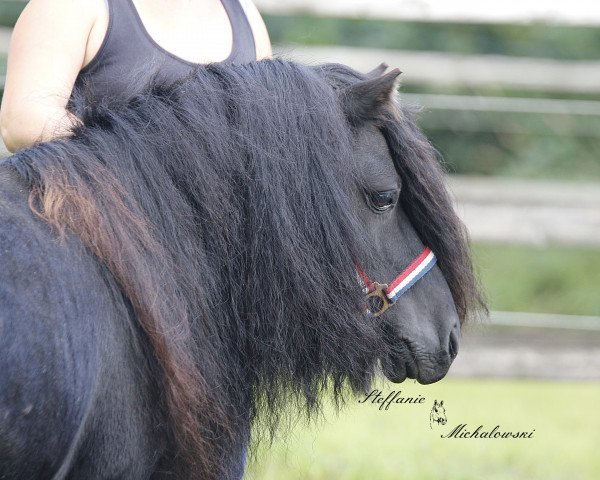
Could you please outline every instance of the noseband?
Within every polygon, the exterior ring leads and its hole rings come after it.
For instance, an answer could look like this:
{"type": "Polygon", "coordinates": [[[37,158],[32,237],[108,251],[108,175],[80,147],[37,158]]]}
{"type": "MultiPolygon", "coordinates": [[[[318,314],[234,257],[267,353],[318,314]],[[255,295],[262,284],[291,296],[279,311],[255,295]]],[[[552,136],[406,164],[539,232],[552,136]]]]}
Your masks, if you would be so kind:
{"type": "Polygon", "coordinates": [[[376,317],[382,314],[397,302],[398,299],[430,270],[435,264],[437,260],[435,255],[429,247],[425,247],[421,254],[416,257],[407,268],[400,273],[389,285],[371,281],[364,271],[359,267],[357,267],[358,274],[364,286],[363,290],[366,295],[367,312],[372,316],[376,317]]]}

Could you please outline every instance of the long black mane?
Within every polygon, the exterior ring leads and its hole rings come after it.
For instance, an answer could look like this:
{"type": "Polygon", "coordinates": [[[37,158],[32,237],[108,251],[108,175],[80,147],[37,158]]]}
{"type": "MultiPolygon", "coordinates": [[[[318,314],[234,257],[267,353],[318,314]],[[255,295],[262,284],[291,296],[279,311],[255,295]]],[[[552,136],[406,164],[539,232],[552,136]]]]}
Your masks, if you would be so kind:
{"type": "MultiPolygon", "coordinates": [[[[30,206],[60,231],[69,230],[79,235],[119,283],[153,349],[164,407],[170,417],[173,439],[190,473],[193,468],[201,478],[215,478],[222,467],[221,453],[244,439],[249,421],[260,416],[274,429],[283,405],[292,401],[309,412],[318,407],[320,394],[327,388],[340,400],[347,389],[361,391],[369,386],[378,359],[387,353],[379,323],[365,320],[355,269],[355,260],[368,258],[359,225],[347,202],[354,180],[344,171],[351,154],[350,129],[334,87],[360,80],[360,76],[344,66],[313,68],[276,60],[241,66],[213,65],[199,68],[187,78],[168,84],[152,82],[125,98],[97,103],[88,101],[85,91],[76,94],[71,106],[84,123],[67,138],[39,145],[16,154],[9,160],[31,186],[30,206]]],[[[436,251],[462,317],[478,302],[462,227],[454,214],[430,148],[410,119],[392,113],[379,120],[400,172],[411,186],[404,206],[423,239],[436,251]]]]}
{"type": "Polygon", "coordinates": [[[267,61],[241,67],[211,65],[180,82],[148,86],[128,99],[102,104],[87,102],[84,91],[73,100],[73,107],[84,123],[68,139],[53,141],[21,152],[9,160],[32,186],[31,206],[60,230],[67,228],[79,235],[111,270],[130,302],[155,352],[167,409],[174,427],[173,436],[189,459],[195,458],[207,479],[218,470],[218,453],[245,434],[247,404],[253,403],[253,417],[261,412],[273,427],[283,404],[295,399],[314,409],[329,378],[336,396],[348,385],[355,390],[366,389],[382,347],[376,324],[363,318],[354,260],[366,256],[347,199],[348,176],[339,174],[350,155],[349,131],[334,90],[311,69],[290,62],[267,61]]]}

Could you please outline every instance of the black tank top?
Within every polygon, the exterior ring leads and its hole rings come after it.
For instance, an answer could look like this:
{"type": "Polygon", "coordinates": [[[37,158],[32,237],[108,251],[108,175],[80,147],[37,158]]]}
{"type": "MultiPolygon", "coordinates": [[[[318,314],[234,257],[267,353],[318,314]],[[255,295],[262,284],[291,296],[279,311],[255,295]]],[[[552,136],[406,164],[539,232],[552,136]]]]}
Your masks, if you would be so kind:
{"type": "MultiPolygon", "coordinates": [[[[140,81],[155,73],[168,80],[178,78],[190,72],[197,64],[183,59],[165,50],[153,40],[145,28],[132,0],[107,0],[109,12],[109,21],[106,35],[97,54],[79,73],[74,84],[76,88],[85,83],[88,91],[93,92],[93,97],[118,97],[120,93],[130,90],[130,83],[140,81]]],[[[221,0],[231,23],[233,42],[231,53],[223,62],[244,63],[256,60],[256,50],[252,30],[239,0],[221,0]]]]}

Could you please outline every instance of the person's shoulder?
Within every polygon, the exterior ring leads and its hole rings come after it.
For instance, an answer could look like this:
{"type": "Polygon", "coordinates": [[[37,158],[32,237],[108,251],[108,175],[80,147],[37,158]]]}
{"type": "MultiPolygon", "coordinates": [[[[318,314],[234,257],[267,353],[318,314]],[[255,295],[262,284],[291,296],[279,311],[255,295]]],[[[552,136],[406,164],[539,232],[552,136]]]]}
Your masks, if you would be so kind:
{"type": "Polygon", "coordinates": [[[46,43],[69,42],[79,42],[87,37],[101,14],[104,0],[30,0],[23,10],[14,27],[11,43],[21,43],[28,48],[32,47],[26,39],[31,39],[35,42],[42,40],[46,43]]]}

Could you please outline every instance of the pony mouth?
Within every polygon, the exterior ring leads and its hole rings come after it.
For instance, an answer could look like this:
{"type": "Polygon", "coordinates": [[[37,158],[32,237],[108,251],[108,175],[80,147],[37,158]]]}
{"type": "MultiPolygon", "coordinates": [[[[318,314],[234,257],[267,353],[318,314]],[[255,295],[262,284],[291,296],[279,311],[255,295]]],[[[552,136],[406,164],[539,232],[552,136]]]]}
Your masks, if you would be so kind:
{"type": "Polygon", "coordinates": [[[417,379],[418,375],[418,368],[415,361],[411,359],[411,361],[405,363],[406,377],[406,378],[411,379],[417,379]]]}
{"type": "Polygon", "coordinates": [[[380,359],[381,370],[388,380],[394,383],[400,383],[408,379],[414,379],[420,384],[425,385],[437,382],[446,376],[452,362],[440,355],[425,355],[418,357],[413,351],[410,344],[404,340],[399,348],[380,359]]]}
{"type": "Polygon", "coordinates": [[[401,383],[408,379],[417,379],[418,375],[418,370],[412,362],[408,362],[401,364],[394,362],[382,361],[381,364],[382,370],[386,378],[393,383],[401,383]]]}
{"type": "Polygon", "coordinates": [[[407,379],[414,379],[419,381],[419,369],[416,360],[407,346],[403,346],[400,351],[392,353],[382,358],[380,362],[382,371],[388,380],[394,383],[400,383],[407,379]]]}

